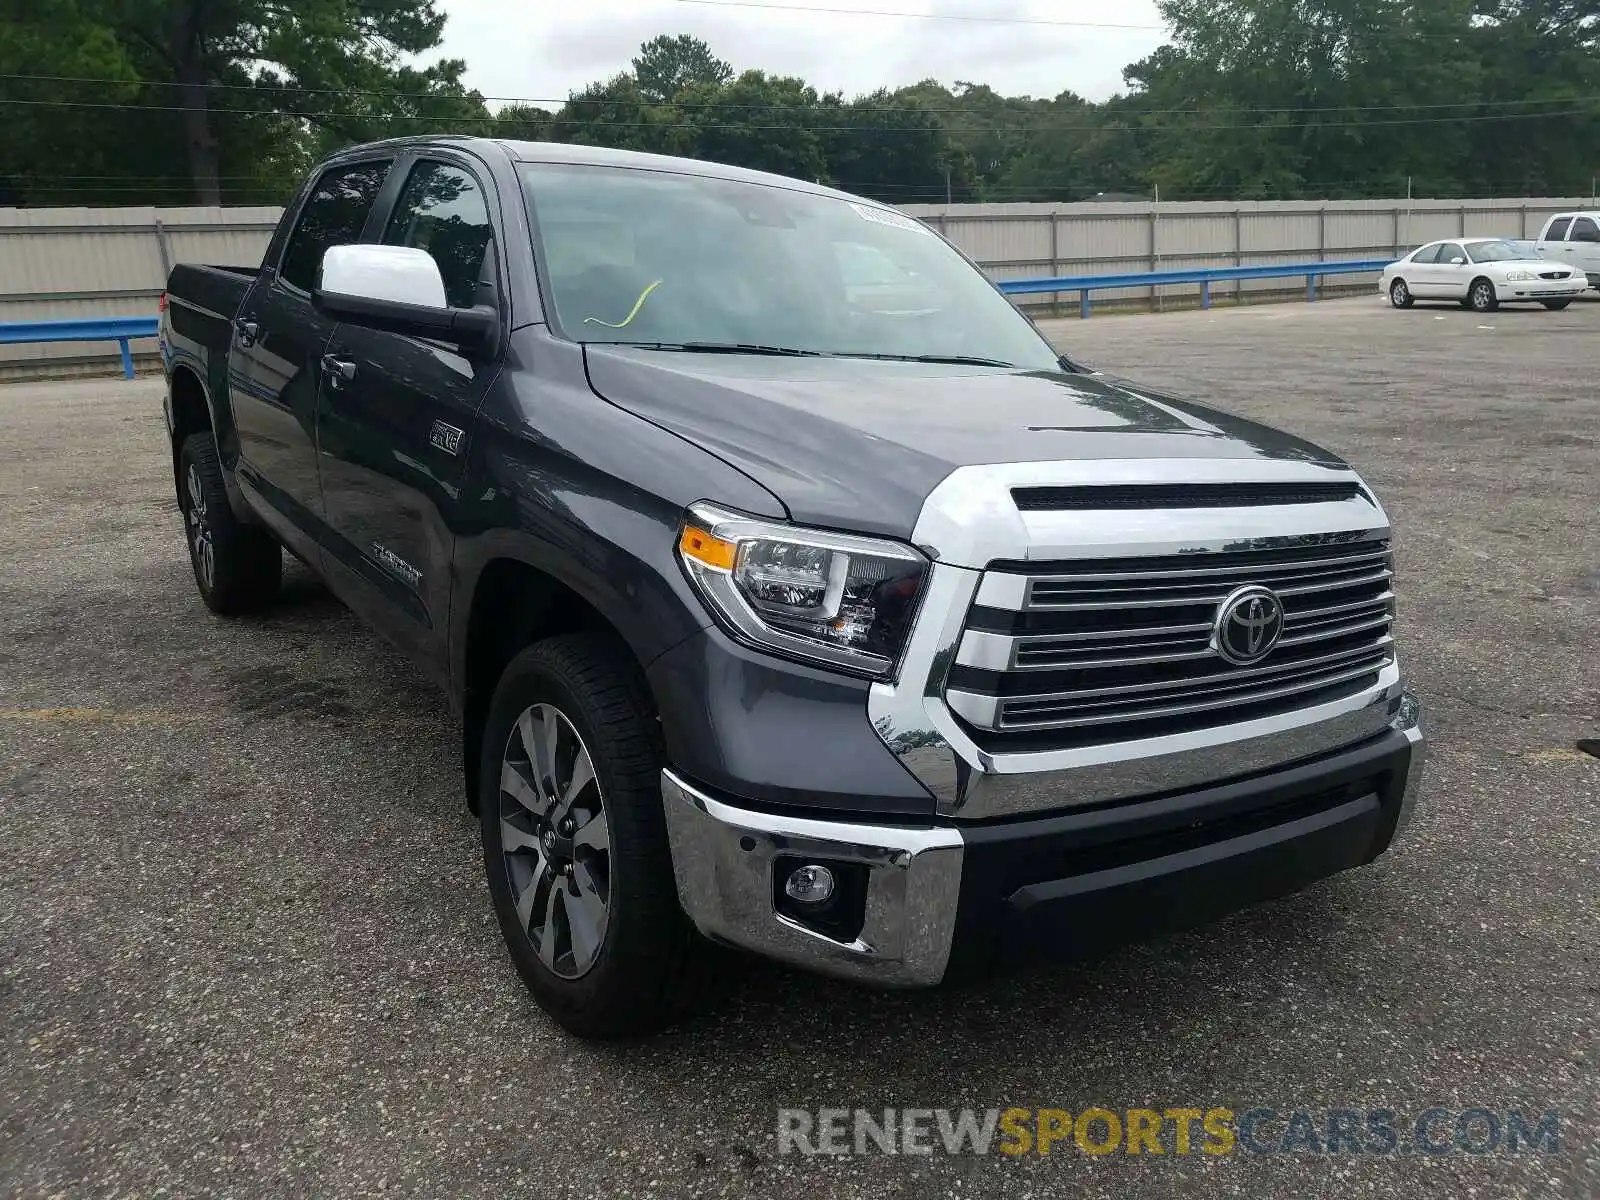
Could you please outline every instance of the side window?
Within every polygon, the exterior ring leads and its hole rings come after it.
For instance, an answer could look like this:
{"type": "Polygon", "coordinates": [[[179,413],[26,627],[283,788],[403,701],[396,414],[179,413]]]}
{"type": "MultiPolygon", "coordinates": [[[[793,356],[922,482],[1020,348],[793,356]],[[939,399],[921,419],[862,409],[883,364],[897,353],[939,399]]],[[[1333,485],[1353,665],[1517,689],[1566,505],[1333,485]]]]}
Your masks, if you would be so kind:
{"type": "Polygon", "coordinates": [[[383,236],[384,244],[426,249],[440,268],[448,303],[453,307],[471,307],[475,302],[480,272],[493,233],[481,188],[471,175],[453,165],[423,161],[413,168],[383,236]]]}
{"type": "Polygon", "coordinates": [[[1593,219],[1585,217],[1574,218],[1568,240],[1574,241],[1600,242],[1600,228],[1593,219]]]}
{"type": "Polygon", "coordinates": [[[1437,261],[1440,249],[1442,248],[1440,244],[1433,244],[1422,248],[1413,254],[1411,261],[1418,264],[1431,264],[1437,261]]]}
{"type": "Polygon", "coordinates": [[[1467,263],[1467,256],[1459,246],[1447,244],[1441,249],[1439,259],[1441,263],[1452,265],[1461,265],[1467,263]]]}
{"type": "Polygon", "coordinates": [[[283,254],[279,275],[287,282],[307,292],[315,286],[324,251],[331,246],[357,242],[391,165],[390,160],[330,169],[318,181],[303,208],[283,254]]]}
{"type": "Polygon", "coordinates": [[[1565,238],[1571,218],[1561,217],[1553,221],[1545,235],[1544,240],[1549,241],[1559,241],[1565,238]]]}

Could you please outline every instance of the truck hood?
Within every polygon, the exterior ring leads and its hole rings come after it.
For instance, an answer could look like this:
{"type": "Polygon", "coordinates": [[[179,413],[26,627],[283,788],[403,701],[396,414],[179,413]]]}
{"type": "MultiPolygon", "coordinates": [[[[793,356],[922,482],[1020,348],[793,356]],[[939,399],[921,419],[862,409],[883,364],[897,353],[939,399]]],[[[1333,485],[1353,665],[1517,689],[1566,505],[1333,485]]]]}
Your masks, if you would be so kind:
{"type": "Polygon", "coordinates": [[[601,397],[708,450],[757,480],[783,502],[797,523],[909,538],[926,496],[953,470],[962,466],[1035,461],[1119,459],[1285,459],[1337,465],[1341,460],[1316,446],[1257,424],[1108,376],[884,361],[692,354],[590,344],[585,348],[590,384],[601,397]]]}

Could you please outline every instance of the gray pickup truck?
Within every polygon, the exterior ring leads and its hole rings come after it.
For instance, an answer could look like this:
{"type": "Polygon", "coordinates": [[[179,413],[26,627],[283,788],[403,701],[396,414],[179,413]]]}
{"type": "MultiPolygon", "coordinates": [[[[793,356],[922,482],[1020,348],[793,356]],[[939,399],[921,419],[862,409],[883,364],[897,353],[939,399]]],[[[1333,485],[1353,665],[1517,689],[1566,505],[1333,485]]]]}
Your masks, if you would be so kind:
{"type": "Polygon", "coordinates": [[[572,1032],[610,1038],[658,1027],[690,1002],[703,937],[868,984],[925,986],[1034,954],[1076,955],[1288,892],[1383,853],[1412,816],[1424,749],[1418,702],[1404,689],[1394,649],[1389,520],[1369,487],[1333,454],[1248,421],[1096,372],[1058,355],[974,266],[927,227],[888,207],[803,182],[698,162],[571,146],[436,137],[355,147],[321,164],[289,206],[258,268],[180,266],[171,273],[162,326],[172,464],[199,593],[212,611],[232,615],[273,601],[286,549],[446,689],[460,718],[466,797],[480,822],[489,892],[514,963],[541,1006],[572,1032]]]}

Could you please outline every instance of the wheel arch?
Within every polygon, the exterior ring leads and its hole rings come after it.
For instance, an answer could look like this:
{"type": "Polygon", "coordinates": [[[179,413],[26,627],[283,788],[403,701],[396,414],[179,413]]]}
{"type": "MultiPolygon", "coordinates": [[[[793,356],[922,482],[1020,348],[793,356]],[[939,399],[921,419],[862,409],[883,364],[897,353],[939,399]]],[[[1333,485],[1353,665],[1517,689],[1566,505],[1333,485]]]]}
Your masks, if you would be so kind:
{"type": "Polygon", "coordinates": [[[627,648],[644,678],[644,668],[666,648],[644,630],[649,626],[647,606],[625,607],[612,595],[551,569],[526,547],[501,547],[458,584],[459,621],[452,621],[452,677],[461,719],[464,788],[469,808],[476,812],[479,782],[480,743],[492,695],[508,663],[523,649],[537,641],[564,634],[589,632],[611,635],[627,648]]]}
{"type": "Polygon", "coordinates": [[[195,433],[214,431],[209,395],[204,382],[196,371],[186,364],[180,363],[172,368],[168,384],[171,409],[171,457],[175,487],[181,488],[179,460],[183,443],[195,433]]]}

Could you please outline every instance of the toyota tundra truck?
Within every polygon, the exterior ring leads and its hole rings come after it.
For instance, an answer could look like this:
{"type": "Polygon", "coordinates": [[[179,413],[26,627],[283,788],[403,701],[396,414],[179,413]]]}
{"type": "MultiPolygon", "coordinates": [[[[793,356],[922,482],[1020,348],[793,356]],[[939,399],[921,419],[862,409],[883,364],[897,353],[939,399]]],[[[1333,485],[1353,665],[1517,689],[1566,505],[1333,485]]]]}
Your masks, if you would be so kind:
{"type": "Polygon", "coordinates": [[[446,691],[459,718],[466,799],[480,826],[489,895],[515,967],[540,1005],[568,1031],[601,1039],[659,1028],[689,1004],[708,940],[871,985],[928,986],[1036,955],[1080,956],[1290,892],[1382,854],[1412,821],[1425,750],[1420,712],[1395,659],[1389,518],[1370,487],[1333,453],[1218,410],[1110,376],[1059,355],[973,264],[929,228],[895,209],[810,183],[702,162],[585,147],[445,137],[357,146],[322,163],[287,208],[258,268],[176,266],[161,320],[172,466],[198,593],[212,612],[232,616],[273,603],[287,551],[446,691]]]}

